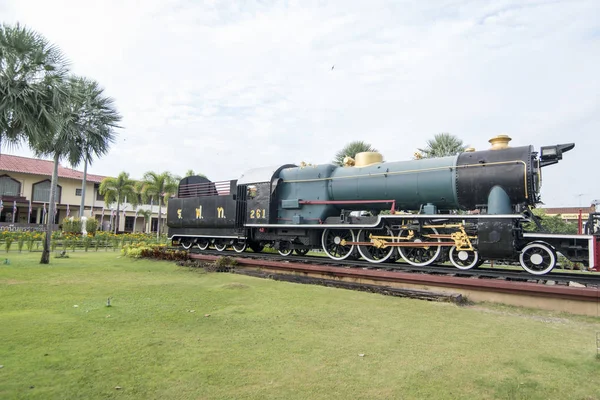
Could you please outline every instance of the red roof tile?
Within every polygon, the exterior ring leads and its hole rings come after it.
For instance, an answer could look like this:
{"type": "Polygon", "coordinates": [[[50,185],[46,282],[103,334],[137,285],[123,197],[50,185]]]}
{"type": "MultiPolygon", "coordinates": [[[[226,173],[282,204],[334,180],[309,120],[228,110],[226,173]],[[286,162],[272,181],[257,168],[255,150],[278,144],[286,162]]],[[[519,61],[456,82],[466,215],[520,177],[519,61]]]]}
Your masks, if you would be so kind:
{"type": "MultiPolygon", "coordinates": [[[[5,171],[47,176],[51,178],[54,164],[53,161],[30,158],[5,154],[0,154],[0,171],[5,171]]],[[[82,180],[83,178],[83,172],[68,168],[59,165],[58,170],[58,177],[63,178],[82,180]]],[[[87,182],[100,182],[106,177],[87,173],[87,182]]]]}

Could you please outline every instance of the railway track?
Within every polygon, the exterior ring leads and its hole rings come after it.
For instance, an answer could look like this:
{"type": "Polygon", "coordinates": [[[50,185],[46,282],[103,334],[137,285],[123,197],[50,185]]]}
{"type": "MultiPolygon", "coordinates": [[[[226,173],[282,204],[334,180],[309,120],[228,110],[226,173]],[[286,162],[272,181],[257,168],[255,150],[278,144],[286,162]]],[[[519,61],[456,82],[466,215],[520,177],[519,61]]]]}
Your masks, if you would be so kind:
{"type": "Polygon", "coordinates": [[[467,270],[459,270],[452,266],[444,264],[434,264],[422,267],[410,265],[402,262],[394,262],[375,264],[361,260],[334,260],[326,257],[293,255],[287,256],[271,253],[254,253],[248,252],[238,253],[231,251],[220,252],[215,250],[208,249],[204,251],[192,250],[190,254],[202,254],[216,256],[226,256],[251,259],[299,263],[314,265],[334,266],[342,268],[353,268],[357,269],[394,272],[393,271],[421,274],[488,280],[498,280],[533,283],[549,285],[579,286],[594,288],[600,288],[600,274],[593,272],[577,272],[555,271],[542,276],[534,276],[522,270],[514,270],[501,266],[492,268],[486,265],[475,269],[467,270]]]}

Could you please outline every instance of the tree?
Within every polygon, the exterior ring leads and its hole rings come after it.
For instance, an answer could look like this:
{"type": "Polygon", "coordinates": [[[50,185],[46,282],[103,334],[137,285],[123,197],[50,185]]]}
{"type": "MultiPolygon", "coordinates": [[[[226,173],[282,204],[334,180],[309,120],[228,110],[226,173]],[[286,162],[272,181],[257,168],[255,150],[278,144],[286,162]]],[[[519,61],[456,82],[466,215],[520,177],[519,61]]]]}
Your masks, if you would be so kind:
{"type": "Polygon", "coordinates": [[[151,171],[145,173],[142,180],[141,194],[143,199],[146,200],[150,197],[157,198],[159,207],[158,212],[158,219],[157,240],[160,236],[161,228],[160,224],[163,202],[167,203],[169,197],[177,192],[179,178],[174,176],[169,172],[164,172],[160,174],[151,171]]]}
{"type": "Polygon", "coordinates": [[[353,141],[348,144],[342,149],[336,153],[335,157],[332,162],[332,163],[343,167],[343,162],[345,157],[350,157],[355,158],[356,154],[362,152],[378,152],[371,145],[365,142],[361,141],[353,141]]]}
{"type": "MultiPolygon", "coordinates": [[[[144,218],[144,227],[147,227],[152,215],[152,211],[149,209],[140,209],[139,211],[138,209],[138,214],[144,218]]],[[[151,226],[149,229],[150,232],[151,228],[151,226]]]]}
{"type": "Polygon", "coordinates": [[[104,196],[105,204],[107,208],[111,203],[116,203],[116,213],[114,231],[116,234],[119,224],[119,217],[120,205],[124,203],[127,200],[133,206],[137,206],[138,202],[138,194],[135,189],[136,185],[136,181],[130,178],[128,173],[122,171],[116,178],[112,177],[103,178],[99,188],[99,193],[104,196]]]}
{"type": "Polygon", "coordinates": [[[563,220],[559,215],[548,216],[544,209],[537,208],[533,210],[533,215],[539,218],[541,228],[540,230],[534,222],[530,222],[524,225],[524,229],[527,231],[548,233],[565,234],[578,234],[578,228],[577,224],[563,220]]]}
{"type": "Polygon", "coordinates": [[[52,45],[41,35],[18,24],[14,26],[3,24],[0,27],[0,144],[17,145],[24,140],[28,140],[30,145],[47,132],[55,132],[57,123],[55,110],[60,108],[62,82],[65,78],[68,71],[66,63],[62,54],[58,47],[52,45]]]}
{"type": "Polygon", "coordinates": [[[415,153],[415,158],[433,158],[457,155],[465,151],[466,147],[460,139],[455,136],[448,133],[440,133],[435,135],[433,139],[427,141],[427,146],[423,149],[419,148],[417,153],[415,153]]]}
{"type": "MultiPolygon", "coordinates": [[[[49,136],[62,129],[63,122],[62,113],[69,102],[71,95],[65,82],[65,77],[68,71],[63,55],[58,48],[52,45],[41,35],[18,24],[13,27],[3,24],[0,28],[0,142],[10,145],[18,145],[25,139],[38,155],[49,154],[49,136]]],[[[50,211],[41,263],[48,263],[53,218],[55,214],[55,189],[58,165],[56,162],[53,174],[53,184],[49,200],[50,211]]]]}
{"type": "Polygon", "coordinates": [[[92,159],[96,156],[100,157],[106,153],[110,145],[115,142],[115,138],[114,129],[118,127],[117,123],[120,121],[121,117],[115,108],[113,100],[103,95],[103,89],[99,87],[97,82],[83,78],[73,78],[73,84],[79,91],[83,101],[78,105],[80,108],[78,113],[79,119],[74,123],[78,124],[81,135],[81,144],[83,151],[84,170],[82,184],[80,211],[79,216],[83,217],[86,190],[87,170],[87,166],[92,163],[92,159]]]}
{"type": "MultiPolygon", "coordinates": [[[[38,136],[32,145],[35,155],[39,157],[49,156],[52,157],[54,163],[50,189],[48,217],[46,228],[46,234],[40,263],[45,264],[49,264],[50,254],[50,244],[53,226],[56,214],[56,189],[58,178],[58,166],[61,159],[67,158],[71,165],[77,166],[81,159],[82,151],[76,140],[79,136],[71,129],[72,116],[69,107],[65,105],[60,109],[53,109],[54,116],[58,122],[54,130],[49,130],[42,136],[38,136]]],[[[65,96],[64,103],[76,102],[77,93],[68,89],[75,89],[70,87],[66,82],[63,81],[64,89],[59,96],[65,96]]]]}
{"type": "Polygon", "coordinates": [[[188,169],[190,170],[186,171],[185,177],[197,176],[204,177],[206,178],[207,177],[203,174],[194,172],[192,169],[188,169]]]}
{"type": "MultiPolygon", "coordinates": [[[[49,216],[41,263],[49,263],[49,249],[53,222],[56,211],[56,186],[59,160],[67,158],[74,167],[81,161],[84,144],[81,139],[82,134],[92,130],[91,121],[96,121],[96,117],[81,111],[90,108],[85,98],[85,92],[81,90],[80,78],[65,79],[68,72],[63,56],[58,48],[52,45],[42,36],[17,24],[14,28],[4,24],[0,29],[0,140],[16,146],[25,138],[37,156],[52,156],[54,164],[49,202],[49,216]]],[[[90,153],[104,154],[109,144],[104,142],[105,147],[101,148],[92,140],[86,147],[85,152],[90,153]]]]}
{"type": "Polygon", "coordinates": [[[112,107],[106,107],[106,99],[97,96],[97,83],[83,78],[72,77],[63,83],[64,88],[61,92],[65,96],[60,109],[54,109],[54,116],[58,122],[55,131],[48,131],[43,136],[39,136],[33,145],[33,149],[37,156],[52,156],[54,163],[54,167],[51,183],[49,213],[50,217],[48,221],[41,263],[49,263],[49,256],[50,238],[56,210],[56,188],[58,177],[58,165],[61,159],[67,159],[71,165],[75,167],[86,157],[98,156],[106,153],[114,139],[113,127],[120,117],[112,107]],[[96,96],[90,97],[94,91],[96,96]]]}

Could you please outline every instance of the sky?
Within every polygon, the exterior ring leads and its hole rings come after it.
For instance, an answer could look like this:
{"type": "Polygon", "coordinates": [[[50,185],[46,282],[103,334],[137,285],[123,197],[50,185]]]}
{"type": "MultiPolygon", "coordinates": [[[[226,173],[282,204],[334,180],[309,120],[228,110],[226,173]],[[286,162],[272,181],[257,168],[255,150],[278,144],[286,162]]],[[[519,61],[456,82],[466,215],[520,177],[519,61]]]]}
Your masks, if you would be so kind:
{"type": "MultiPolygon", "coordinates": [[[[600,0],[533,1],[437,0],[223,1],[171,0],[0,0],[0,21],[11,24],[17,21],[40,33],[62,49],[70,63],[71,72],[97,80],[114,101],[123,118],[116,142],[108,155],[94,161],[88,172],[114,177],[124,170],[137,180],[147,171],[170,172],[182,176],[191,168],[214,181],[237,179],[250,168],[301,162],[326,163],[348,142],[362,139],[377,148],[387,161],[407,160],[435,134],[448,131],[479,151],[490,147],[488,140],[497,134],[509,134],[512,146],[533,145],[538,151],[541,146],[575,142],[575,146],[560,163],[543,169],[542,200],[546,206],[586,206],[600,197],[600,138],[600,0]]],[[[7,150],[11,154],[31,156],[31,151],[25,147],[7,150]]]]}

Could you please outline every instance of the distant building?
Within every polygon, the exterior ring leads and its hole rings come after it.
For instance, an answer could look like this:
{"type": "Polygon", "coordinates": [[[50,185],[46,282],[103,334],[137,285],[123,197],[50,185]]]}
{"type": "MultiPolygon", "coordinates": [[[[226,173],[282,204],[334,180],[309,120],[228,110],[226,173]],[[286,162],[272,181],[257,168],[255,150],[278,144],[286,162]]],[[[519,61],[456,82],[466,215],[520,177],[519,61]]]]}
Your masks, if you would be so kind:
{"type": "MultiPolygon", "coordinates": [[[[0,226],[15,224],[44,224],[47,220],[48,216],[51,179],[54,165],[52,161],[24,157],[4,154],[0,154],[0,226]]],[[[56,198],[57,212],[54,218],[54,223],[59,224],[66,216],[78,216],[81,203],[83,172],[58,165],[58,182],[56,198]]],[[[102,230],[108,230],[114,218],[114,212],[104,205],[104,196],[99,194],[98,189],[105,176],[87,174],[86,183],[86,195],[84,207],[84,216],[96,218],[101,224],[102,230]]],[[[156,231],[158,224],[158,206],[140,205],[139,209],[152,209],[152,218],[147,227],[142,216],[135,217],[136,212],[129,203],[120,205],[119,232],[141,232],[156,231]]],[[[163,207],[162,214],[164,218],[167,207],[163,207]]]]}
{"type": "Polygon", "coordinates": [[[569,207],[547,208],[542,208],[548,216],[553,216],[560,215],[560,218],[568,222],[573,222],[577,223],[578,221],[580,211],[581,211],[583,222],[587,221],[590,213],[596,212],[594,204],[589,207],[569,207]]]}
{"type": "Polygon", "coordinates": [[[562,220],[576,224],[578,224],[580,211],[581,212],[582,224],[582,228],[584,233],[590,213],[596,212],[596,208],[594,204],[589,207],[569,207],[547,208],[543,208],[547,216],[555,216],[559,215],[562,220]]]}

